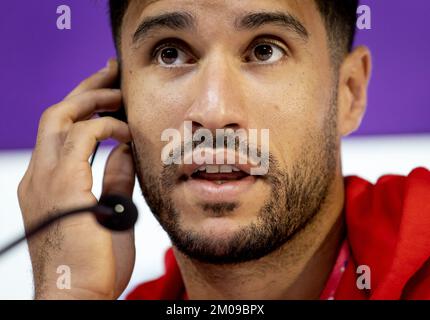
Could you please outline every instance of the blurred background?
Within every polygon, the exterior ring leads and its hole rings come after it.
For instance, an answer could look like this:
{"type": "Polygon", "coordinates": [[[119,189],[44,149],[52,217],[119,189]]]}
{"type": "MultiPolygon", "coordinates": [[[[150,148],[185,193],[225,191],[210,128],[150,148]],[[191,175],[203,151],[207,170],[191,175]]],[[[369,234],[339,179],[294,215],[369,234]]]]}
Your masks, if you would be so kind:
{"type": "MultiPolygon", "coordinates": [[[[60,1],[52,0],[36,1],[3,1],[0,23],[0,36],[2,43],[0,54],[0,201],[0,247],[12,238],[24,232],[16,192],[17,187],[27,167],[35,140],[39,119],[44,109],[59,101],[82,80],[105,65],[108,58],[115,56],[105,0],[72,0],[60,1]],[[61,30],[57,29],[57,7],[65,4],[71,8],[71,30],[61,30]]],[[[359,131],[343,141],[343,169],[345,175],[358,175],[374,182],[383,174],[407,174],[414,168],[419,166],[430,167],[430,26],[428,18],[430,2],[426,0],[400,1],[361,0],[371,9],[371,30],[358,30],[356,45],[366,44],[372,51],[374,68],[370,88],[367,114],[359,131]]],[[[158,277],[163,273],[163,255],[171,243],[148,209],[137,184],[134,199],[140,209],[140,217],[136,229],[137,259],[132,279],[126,293],[140,282],[158,277]]],[[[0,259],[0,299],[31,299],[33,293],[31,267],[26,244],[24,243],[0,259]]],[[[111,148],[109,144],[103,147],[97,155],[94,167],[94,193],[99,196],[104,162],[111,148]]]]}

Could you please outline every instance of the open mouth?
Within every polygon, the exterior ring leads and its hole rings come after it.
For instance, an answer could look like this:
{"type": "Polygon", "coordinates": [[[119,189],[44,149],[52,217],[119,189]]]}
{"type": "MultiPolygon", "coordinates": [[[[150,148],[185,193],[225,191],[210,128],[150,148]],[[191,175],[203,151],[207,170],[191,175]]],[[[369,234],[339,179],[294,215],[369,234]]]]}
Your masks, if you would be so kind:
{"type": "Polygon", "coordinates": [[[192,172],[190,176],[185,176],[185,178],[189,178],[199,180],[204,180],[212,182],[220,185],[226,183],[243,179],[249,176],[248,173],[233,165],[201,165],[192,172]]]}
{"type": "Polygon", "coordinates": [[[192,202],[207,203],[236,202],[248,196],[248,200],[253,196],[255,197],[254,191],[256,192],[255,186],[259,181],[260,177],[251,174],[252,168],[258,165],[248,158],[241,157],[238,153],[232,154],[230,150],[218,149],[220,150],[205,149],[205,160],[212,160],[211,163],[205,162],[196,163],[196,153],[191,159],[191,153],[185,157],[183,165],[179,167],[179,175],[178,186],[185,198],[192,202]],[[234,161],[219,161],[217,165],[217,160],[220,155],[224,155],[223,159],[229,159],[234,161]]]}
{"type": "Polygon", "coordinates": [[[259,178],[249,174],[250,167],[247,165],[208,165],[189,165],[183,173],[180,180],[183,189],[187,195],[201,202],[215,203],[216,202],[237,202],[256,182],[259,178]]]}

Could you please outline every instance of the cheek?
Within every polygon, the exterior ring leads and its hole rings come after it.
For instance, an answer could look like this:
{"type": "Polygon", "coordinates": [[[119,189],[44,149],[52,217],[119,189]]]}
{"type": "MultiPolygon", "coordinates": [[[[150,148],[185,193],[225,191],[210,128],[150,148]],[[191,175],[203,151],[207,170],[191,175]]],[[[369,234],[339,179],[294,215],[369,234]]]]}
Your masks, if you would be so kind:
{"type": "Polygon", "coordinates": [[[281,81],[274,85],[265,85],[263,90],[256,88],[248,89],[248,101],[253,101],[255,113],[253,116],[255,120],[260,128],[268,128],[270,131],[270,150],[273,155],[286,164],[300,161],[299,156],[304,146],[311,144],[313,138],[324,130],[325,116],[330,103],[329,98],[326,93],[329,90],[323,88],[314,79],[307,79],[303,76],[281,81]]]}
{"type": "Polygon", "coordinates": [[[129,110],[129,114],[135,116],[137,120],[145,122],[150,126],[157,126],[161,124],[170,125],[176,121],[173,120],[178,118],[178,112],[185,108],[187,97],[186,86],[178,82],[162,82],[155,78],[150,76],[140,76],[129,80],[130,84],[124,93],[127,97],[127,105],[129,110]]]}
{"type": "Polygon", "coordinates": [[[126,102],[130,129],[131,129],[134,139],[145,143],[145,148],[151,148],[152,151],[160,153],[164,143],[161,140],[161,135],[164,130],[170,128],[180,129],[184,118],[180,115],[185,112],[188,101],[187,92],[182,88],[186,87],[178,82],[174,83],[170,82],[166,83],[162,83],[158,80],[150,76],[135,76],[124,81],[123,94],[126,102]]]}

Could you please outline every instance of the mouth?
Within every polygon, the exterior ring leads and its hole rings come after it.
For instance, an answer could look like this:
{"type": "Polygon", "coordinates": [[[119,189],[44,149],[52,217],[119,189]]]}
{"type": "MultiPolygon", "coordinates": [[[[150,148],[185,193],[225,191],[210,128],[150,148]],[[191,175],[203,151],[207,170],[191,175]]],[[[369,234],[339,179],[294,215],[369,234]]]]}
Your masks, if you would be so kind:
{"type": "Polygon", "coordinates": [[[250,176],[250,174],[234,165],[201,165],[195,168],[191,167],[188,171],[192,170],[191,174],[189,173],[184,173],[179,180],[186,181],[190,179],[197,180],[205,180],[213,183],[219,185],[230,182],[238,181],[250,176]]]}
{"type": "Polygon", "coordinates": [[[238,201],[239,196],[243,195],[254,185],[257,180],[257,178],[240,169],[235,166],[229,165],[202,165],[195,169],[189,176],[185,175],[182,176],[182,183],[184,184],[185,190],[200,201],[208,203],[230,202],[234,202],[238,201]]]}
{"type": "Polygon", "coordinates": [[[249,163],[241,164],[223,164],[219,165],[215,164],[193,164],[182,166],[179,179],[179,183],[183,186],[185,193],[200,202],[210,203],[231,202],[237,202],[239,198],[245,196],[248,191],[249,193],[260,177],[250,174],[253,164],[249,163]]]}

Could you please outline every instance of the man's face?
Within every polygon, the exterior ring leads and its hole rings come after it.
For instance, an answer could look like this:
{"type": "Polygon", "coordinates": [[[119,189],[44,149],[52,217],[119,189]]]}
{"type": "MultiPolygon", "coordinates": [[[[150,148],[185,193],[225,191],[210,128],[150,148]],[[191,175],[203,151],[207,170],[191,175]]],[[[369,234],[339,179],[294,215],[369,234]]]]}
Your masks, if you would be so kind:
{"type": "Polygon", "coordinates": [[[139,180],[147,203],[178,249],[187,255],[201,261],[215,263],[231,263],[257,259],[280,247],[308,222],[321,208],[338,169],[337,92],[323,21],[313,0],[243,0],[177,1],[161,0],[157,1],[132,1],[124,17],[121,35],[122,89],[134,142],[134,152],[139,180]],[[217,129],[268,129],[270,133],[270,165],[266,176],[251,176],[248,172],[217,174],[204,171],[193,175],[194,165],[164,165],[161,160],[161,152],[166,143],[160,138],[165,129],[176,129],[183,133],[183,121],[192,121],[193,130],[204,128],[213,132],[217,129]]]}

